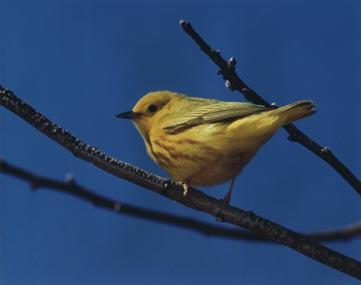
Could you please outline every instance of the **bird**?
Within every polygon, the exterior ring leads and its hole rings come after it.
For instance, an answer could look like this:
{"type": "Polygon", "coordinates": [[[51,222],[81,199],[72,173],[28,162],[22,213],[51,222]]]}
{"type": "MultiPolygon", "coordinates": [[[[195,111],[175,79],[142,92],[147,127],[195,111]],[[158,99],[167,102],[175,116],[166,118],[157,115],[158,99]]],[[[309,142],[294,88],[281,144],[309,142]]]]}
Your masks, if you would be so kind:
{"type": "Polygon", "coordinates": [[[314,103],[309,100],[303,100],[278,108],[242,102],[228,102],[204,98],[193,97],[170,91],[154,91],[146,94],[137,102],[131,111],[116,114],[116,118],[131,119],[144,141],[146,149],[151,158],[174,179],[183,183],[183,196],[187,195],[190,186],[213,186],[230,181],[230,185],[227,193],[222,200],[225,205],[229,205],[235,180],[247,163],[255,156],[258,151],[276,132],[280,128],[297,120],[310,116],[316,112],[314,103]]]}

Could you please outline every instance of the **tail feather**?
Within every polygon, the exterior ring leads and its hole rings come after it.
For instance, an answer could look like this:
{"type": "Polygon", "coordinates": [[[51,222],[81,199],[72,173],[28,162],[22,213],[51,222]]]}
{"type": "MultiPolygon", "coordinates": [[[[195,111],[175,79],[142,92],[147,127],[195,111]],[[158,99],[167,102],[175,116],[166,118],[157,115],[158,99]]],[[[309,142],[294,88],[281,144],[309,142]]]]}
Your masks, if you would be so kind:
{"type": "Polygon", "coordinates": [[[298,120],[309,116],[317,112],[315,110],[316,105],[311,101],[307,100],[303,100],[305,101],[298,101],[275,110],[277,113],[284,121],[283,125],[286,125],[298,120]]]}

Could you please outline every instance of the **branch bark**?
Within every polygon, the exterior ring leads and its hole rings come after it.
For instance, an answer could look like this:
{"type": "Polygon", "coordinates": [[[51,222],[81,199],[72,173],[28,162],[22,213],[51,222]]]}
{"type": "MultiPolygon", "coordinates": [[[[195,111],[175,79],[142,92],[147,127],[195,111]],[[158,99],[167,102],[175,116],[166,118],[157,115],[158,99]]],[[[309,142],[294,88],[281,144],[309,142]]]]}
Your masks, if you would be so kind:
{"type": "Polygon", "coordinates": [[[70,151],[76,156],[118,177],[125,179],[156,193],[189,207],[209,214],[222,221],[248,229],[268,239],[293,249],[311,258],[342,272],[361,280],[361,263],[358,261],[319,244],[311,240],[306,237],[284,227],[259,216],[250,211],[245,211],[241,209],[230,206],[224,208],[221,202],[211,197],[196,189],[192,188],[186,197],[183,196],[183,188],[181,184],[152,174],[122,161],[116,159],[106,154],[95,147],[89,145],[72,135],[67,131],[58,125],[52,122],[20,99],[15,96],[13,92],[0,86],[0,104],[27,122],[39,131],[70,151]]]}
{"type": "MultiPolygon", "coordinates": [[[[224,80],[226,80],[226,86],[232,91],[236,90],[242,93],[247,100],[255,104],[263,105],[271,108],[271,104],[258,95],[255,91],[248,87],[235,71],[236,60],[232,57],[228,62],[222,58],[219,51],[211,48],[193,28],[189,22],[182,20],[181,19],[180,24],[183,29],[198,45],[201,49],[220,69],[217,74],[222,75],[224,80]]],[[[322,159],[339,173],[352,187],[361,196],[361,182],[337,157],[331,152],[330,148],[321,146],[305,134],[292,124],[284,126],[289,135],[288,139],[299,143],[311,151],[322,159]]]]}
{"type": "MultiPolygon", "coordinates": [[[[237,240],[264,242],[271,242],[268,239],[253,232],[219,226],[204,222],[191,218],[183,217],[176,215],[132,205],[123,202],[117,201],[95,193],[75,183],[74,179],[66,179],[64,182],[59,180],[53,179],[43,176],[37,175],[29,171],[11,164],[1,159],[0,160],[0,172],[28,182],[33,190],[35,190],[43,188],[61,192],[81,199],[91,203],[92,205],[106,209],[115,212],[119,214],[170,225],[194,231],[207,236],[211,236],[220,237],[237,240]]],[[[353,224],[342,228],[332,230],[304,233],[303,235],[317,241],[342,241],[349,240],[361,236],[361,224],[353,224]]]]}

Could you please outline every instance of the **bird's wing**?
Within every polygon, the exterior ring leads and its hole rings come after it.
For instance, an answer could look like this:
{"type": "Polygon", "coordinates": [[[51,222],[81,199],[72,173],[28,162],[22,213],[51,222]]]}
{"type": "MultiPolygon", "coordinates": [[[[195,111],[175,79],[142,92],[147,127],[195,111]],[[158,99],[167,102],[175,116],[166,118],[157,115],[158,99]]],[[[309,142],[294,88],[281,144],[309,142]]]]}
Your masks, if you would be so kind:
{"type": "Polygon", "coordinates": [[[180,110],[176,114],[172,114],[172,124],[163,128],[168,133],[175,133],[201,124],[212,123],[224,123],[232,121],[248,116],[269,110],[269,108],[259,105],[237,102],[221,102],[217,101],[210,104],[199,106],[197,103],[192,109],[188,107],[187,110],[180,110]]]}

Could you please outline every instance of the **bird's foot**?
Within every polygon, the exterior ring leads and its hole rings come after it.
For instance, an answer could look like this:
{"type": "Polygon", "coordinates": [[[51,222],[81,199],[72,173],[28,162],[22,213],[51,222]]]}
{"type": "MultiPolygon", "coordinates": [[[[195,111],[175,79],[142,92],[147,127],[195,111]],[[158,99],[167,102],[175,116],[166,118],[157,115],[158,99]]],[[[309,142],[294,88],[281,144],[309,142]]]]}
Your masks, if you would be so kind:
{"type": "Polygon", "coordinates": [[[192,178],[192,176],[191,176],[189,177],[188,177],[182,181],[184,192],[183,191],[183,196],[186,196],[188,194],[190,185],[192,178]]]}
{"type": "Polygon", "coordinates": [[[185,183],[183,183],[183,190],[184,188],[183,196],[186,196],[188,194],[189,190],[189,184],[185,183]]]}
{"type": "Polygon", "coordinates": [[[222,209],[226,208],[229,204],[231,199],[231,195],[228,195],[231,193],[227,193],[225,197],[224,198],[219,200],[220,202],[220,206],[222,209]]]}

